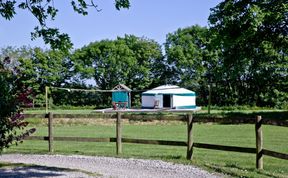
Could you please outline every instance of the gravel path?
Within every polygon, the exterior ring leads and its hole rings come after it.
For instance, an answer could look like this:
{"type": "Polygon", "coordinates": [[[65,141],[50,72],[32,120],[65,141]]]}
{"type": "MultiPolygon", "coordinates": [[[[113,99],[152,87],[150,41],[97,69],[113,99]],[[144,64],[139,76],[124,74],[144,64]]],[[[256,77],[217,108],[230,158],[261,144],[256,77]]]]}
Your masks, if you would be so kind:
{"type": "Polygon", "coordinates": [[[37,165],[38,166],[34,166],[0,169],[0,177],[72,177],[101,177],[134,178],[141,177],[150,178],[154,177],[161,178],[176,178],[211,177],[220,177],[220,174],[212,174],[193,166],[170,163],[158,160],[128,159],[108,157],[83,156],[77,155],[68,156],[64,155],[33,155],[11,154],[5,154],[0,156],[0,162],[21,163],[37,165]]]}

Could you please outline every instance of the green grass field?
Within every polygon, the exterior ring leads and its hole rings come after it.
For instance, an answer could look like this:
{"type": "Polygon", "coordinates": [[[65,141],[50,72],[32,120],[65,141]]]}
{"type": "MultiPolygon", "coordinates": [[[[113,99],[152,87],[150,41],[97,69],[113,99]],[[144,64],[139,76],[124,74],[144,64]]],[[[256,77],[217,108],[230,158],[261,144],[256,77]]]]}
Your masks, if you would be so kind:
{"type": "MultiPolygon", "coordinates": [[[[227,152],[194,148],[193,161],[188,161],[185,159],[186,155],[186,147],[174,146],[145,145],[141,144],[129,144],[125,143],[123,146],[123,153],[120,157],[129,157],[149,159],[158,159],[180,163],[197,165],[213,172],[214,171],[237,177],[288,177],[288,161],[264,156],[264,170],[260,171],[255,169],[255,164],[256,160],[254,154],[227,152]]],[[[246,125],[229,125],[207,124],[196,124],[193,126],[194,140],[195,142],[225,145],[230,146],[255,147],[255,134],[254,125],[244,124],[246,125]]],[[[155,122],[133,123],[125,122],[123,128],[123,137],[128,138],[156,139],[163,140],[186,141],[187,127],[185,123],[181,122],[155,122]]],[[[77,123],[73,123],[66,121],[55,122],[54,129],[54,136],[100,137],[115,137],[115,125],[112,120],[110,123],[91,123],[87,122],[85,125],[77,123]]],[[[66,142],[54,141],[54,148],[56,154],[76,154],[95,155],[112,156],[117,157],[116,152],[116,143],[97,143],[75,142],[66,142]]],[[[264,144],[264,148],[284,153],[288,153],[288,132],[287,127],[263,126],[264,144]]],[[[45,141],[24,141],[24,143],[5,150],[4,153],[47,153],[49,144],[45,141]]],[[[47,136],[47,128],[45,125],[35,121],[33,126],[38,130],[35,135],[42,136],[47,136]]]]}

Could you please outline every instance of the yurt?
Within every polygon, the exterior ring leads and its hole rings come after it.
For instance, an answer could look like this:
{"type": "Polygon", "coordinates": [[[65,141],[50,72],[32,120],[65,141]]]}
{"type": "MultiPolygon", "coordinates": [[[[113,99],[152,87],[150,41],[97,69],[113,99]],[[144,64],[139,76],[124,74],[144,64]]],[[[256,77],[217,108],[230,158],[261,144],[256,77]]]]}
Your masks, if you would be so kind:
{"type": "Polygon", "coordinates": [[[195,109],[196,107],[196,96],[195,92],[189,90],[184,88],[180,88],[179,86],[173,85],[164,85],[152,89],[142,93],[142,107],[143,109],[160,108],[181,109],[195,109]]]}

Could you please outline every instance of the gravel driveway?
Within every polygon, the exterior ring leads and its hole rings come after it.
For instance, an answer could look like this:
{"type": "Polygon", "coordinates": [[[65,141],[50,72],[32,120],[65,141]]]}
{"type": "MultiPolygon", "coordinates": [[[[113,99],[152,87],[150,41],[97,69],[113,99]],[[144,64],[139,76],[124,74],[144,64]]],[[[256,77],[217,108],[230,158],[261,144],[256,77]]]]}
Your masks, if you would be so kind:
{"type": "Polygon", "coordinates": [[[28,164],[32,166],[20,166],[16,168],[4,168],[0,169],[0,177],[72,177],[103,177],[132,178],[141,177],[150,178],[154,177],[161,178],[173,178],[210,177],[220,177],[220,174],[212,174],[193,166],[170,163],[158,160],[128,159],[108,157],[83,156],[77,155],[68,156],[64,155],[33,155],[11,154],[5,154],[0,156],[0,162],[21,163],[28,164]]]}

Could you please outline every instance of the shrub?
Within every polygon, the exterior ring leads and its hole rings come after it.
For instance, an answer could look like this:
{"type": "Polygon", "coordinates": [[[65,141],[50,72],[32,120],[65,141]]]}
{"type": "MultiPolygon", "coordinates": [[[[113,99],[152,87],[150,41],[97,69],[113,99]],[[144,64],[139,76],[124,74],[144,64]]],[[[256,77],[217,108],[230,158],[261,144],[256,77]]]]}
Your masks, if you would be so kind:
{"type": "Polygon", "coordinates": [[[0,61],[0,154],[4,148],[8,148],[11,144],[16,143],[22,142],[23,138],[35,132],[35,128],[25,130],[25,128],[29,123],[25,121],[19,105],[23,104],[27,105],[29,102],[28,96],[31,92],[30,90],[25,88],[18,79],[19,73],[20,71],[15,67],[9,65],[11,60],[7,57],[2,61],[0,61]]]}

